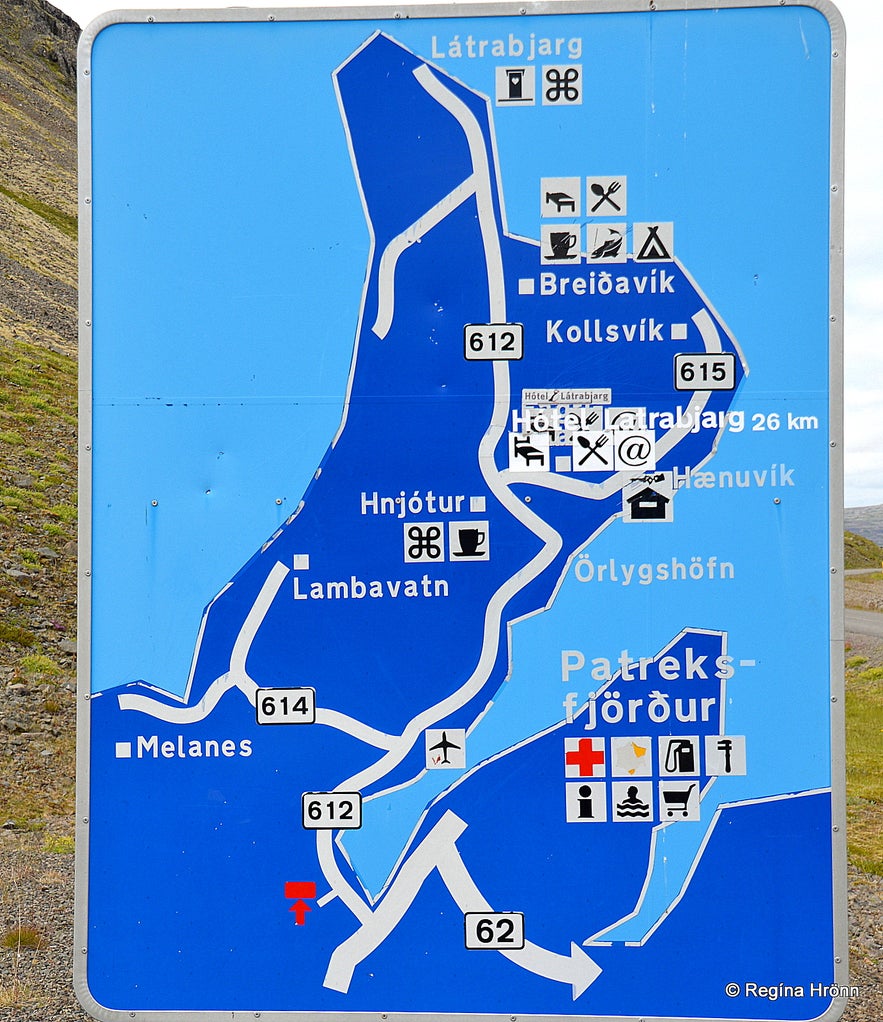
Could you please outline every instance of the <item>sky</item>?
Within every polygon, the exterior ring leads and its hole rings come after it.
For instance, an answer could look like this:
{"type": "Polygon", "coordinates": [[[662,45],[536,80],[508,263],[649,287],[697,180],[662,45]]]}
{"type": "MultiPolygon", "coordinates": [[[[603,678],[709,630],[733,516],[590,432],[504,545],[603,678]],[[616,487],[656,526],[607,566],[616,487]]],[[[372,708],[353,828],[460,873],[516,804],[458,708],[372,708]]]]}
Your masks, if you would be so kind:
{"type": "MultiPolygon", "coordinates": [[[[845,506],[854,507],[883,503],[883,415],[881,411],[881,387],[883,383],[883,345],[877,339],[883,331],[883,182],[883,137],[879,129],[879,93],[881,81],[880,54],[883,50],[883,4],[878,0],[837,0],[847,29],[846,143],[845,320],[844,334],[845,506]]],[[[113,9],[133,9],[135,5],[114,5],[106,0],[57,0],[56,5],[84,27],[99,15],[113,9]]],[[[191,3],[184,0],[137,5],[142,9],[223,7],[227,4],[191,3]]],[[[334,6],[371,6],[335,0],[334,6]]],[[[304,0],[296,6],[324,6],[304,0]]]]}

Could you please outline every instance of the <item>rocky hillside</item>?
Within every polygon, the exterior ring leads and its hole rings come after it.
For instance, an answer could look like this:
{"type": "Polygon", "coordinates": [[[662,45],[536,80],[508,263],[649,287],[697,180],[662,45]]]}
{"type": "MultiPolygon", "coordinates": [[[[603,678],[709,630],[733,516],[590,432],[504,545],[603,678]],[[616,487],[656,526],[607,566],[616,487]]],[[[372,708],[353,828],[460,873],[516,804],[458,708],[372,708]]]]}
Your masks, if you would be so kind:
{"type": "Polygon", "coordinates": [[[0,8],[0,341],[29,341],[71,355],[76,351],[76,96],[75,63],[78,28],[72,20],[43,0],[4,0],[0,8]]]}
{"type": "Polygon", "coordinates": [[[75,59],[79,31],[75,22],[43,0],[1,0],[0,5],[0,827],[65,830],[72,824],[76,599],[76,242],[77,231],[75,59]]]}

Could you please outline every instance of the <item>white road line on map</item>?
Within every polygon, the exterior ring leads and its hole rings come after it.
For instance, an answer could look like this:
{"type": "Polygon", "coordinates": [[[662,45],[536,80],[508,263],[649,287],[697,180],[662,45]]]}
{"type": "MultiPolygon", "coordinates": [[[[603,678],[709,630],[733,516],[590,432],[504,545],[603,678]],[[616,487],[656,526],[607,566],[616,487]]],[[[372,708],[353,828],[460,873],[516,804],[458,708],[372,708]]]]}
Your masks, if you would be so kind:
{"type": "Polygon", "coordinates": [[[264,582],[240,630],[231,652],[230,661],[230,670],[232,674],[250,681],[246,668],[246,660],[254,639],[282,584],[291,570],[280,561],[276,561],[264,582]]]}
{"type": "Polygon", "coordinates": [[[412,903],[425,880],[438,865],[466,828],[466,824],[449,810],[440,819],[403,866],[385,898],[358,930],[338,946],[331,955],[323,986],[346,993],[349,987],[355,967],[380,946],[395,928],[412,903]]]}
{"type": "MultiPolygon", "coordinates": [[[[402,867],[383,901],[352,935],[340,944],[332,953],[323,983],[328,988],[347,993],[355,968],[384,942],[410,907],[426,879],[436,868],[461,911],[493,911],[468,871],[456,847],[456,841],[466,829],[466,823],[450,811],[446,811],[402,867]]],[[[575,1001],[601,973],[600,967],[572,941],[570,955],[564,956],[526,940],[524,948],[499,952],[516,965],[542,977],[570,985],[575,1001]]]]}
{"type": "Polygon", "coordinates": [[[372,910],[359,893],[342,874],[337,862],[333,845],[333,830],[316,830],[316,849],[319,867],[331,890],[324,900],[329,901],[332,895],[340,899],[361,923],[367,923],[372,917],[372,910]]]}
{"type": "MultiPolygon", "coordinates": [[[[246,672],[246,661],[253,641],[270,607],[289,572],[285,565],[277,561],[269,573],[240,630],[231,653],[229,671],[212,682],[199,702],[190,706],[169,705],[142,694],[120,694],[118,701],[121,710],[136,710],[171,723],[190,724],[203,720],[213,711],[222,696],[232,688],[239,688],[254,706],[258,685],[246,672]]],[[[338,711],[317,707],[315,722],[341,731],[377,748],[390,749],[399,738],[381,731],[338,711]]]]}
{"type": "Polygon", "coordinates": [[[420,241],[429,231],[440,223],[455,209],[475,193],[475,184],[472,174],[406,229],[388,243],[382,254],[378,270],[378,309],[372,331],[382,339],[387,336],[393,321],[395,301],[395,275],[398,259],[412,245],[420,241]]]}
{"type": "MultiPolygon", "coordinates": [[[[691,317],[699,330],[706,348],[706,353],[722,353],[722,346],[719,331],[707,308],[703,308],[691,317]]],[[[711,395],[708,391],[706,398],[711,395]]]]}
{"type": "MultiPolygon", "coordinates": [[[[507,314],[505,295],[505,279],[499,235],[494,214],[490,169],[481,127],[472,111],[439,80],[425,64],[414,72],[420,83],[462,126],[467,139],[473,167],[480,230],[482,237],[488,282],[489,316],[491,322],[505,322],[507,314]]],[[[561,536],[525,506],[501,480],[494,461],[493,453],[508,424],[510,400],[510,384],[509,365],[504,361],[493,361],[494,399],[491,420],[478,448],[479,465],[483,476],[496,497],[515,517],[546,542],[557,542],[560,550],[561,536]]]]}
{"type": "MultiPolygon", "coordinates": [[[[523,948],[508,951],[500,949],[500,953],[516,965],[539,976],[572,986],[573,1000],[577,999],[601,973],[601,969],[576,943],[571,942],[571,953],[567,956],[549,950],[527,940],[523,948]]],[[[494,912],[493,908],[478,888],[455,846],[446,857],[438,862],[438,870],[446,886],[463,912],[494,912]]]]}
{"type": "Polygon", "coordinates": [[[118,696],[119,709],[138,711],[170,723],[189,724],[196,723],[203,720],[212,712],[222,696],[232,688],[239,687],[235,678],[229,672],[217,679],[211,684],[200,701],[190,706],[178,706],[165,704],[151,697],[139,694],[122,694],[118,696]]]}
{"type": "Polygon", "coordinates": [[[433,98],[459,122],[466,136],[472,164],[480,227],[488,272],[488,280],[491,322],[503,322],[505,315],[505,291],[500,240],[494,215],[490,171],[484,136],[479,123],[467,104],[439,80],[427,64],[423,64],[413,72],[416,79],[428,94],[433,98]]]}
{"type": "Polygon", "coordinates": [[[400,740],[399,736],[386,733],[372,727],[361,721],[335,710],[318,707],[316,709],[315,723],[331,727],[343,732],[365,743],[381,749],[391,749],[400,740]]]}
{"type": "Polygon", "coordinates": [[[138,710],[169,722],[194,723],[204,719],[214,708],[222,695],[233,687],[239,688],[254,706],[258,686],[249,676],[245,666],[249,650],[265,617],[289,571],[285,565],[278,561],[272,567],[239,631],[231,652],[229,671],[212,682],[208,687],[202,699],[191,707],[172,706],[143,695],[122,694],[117,698],[120,710],[138,710]]]}

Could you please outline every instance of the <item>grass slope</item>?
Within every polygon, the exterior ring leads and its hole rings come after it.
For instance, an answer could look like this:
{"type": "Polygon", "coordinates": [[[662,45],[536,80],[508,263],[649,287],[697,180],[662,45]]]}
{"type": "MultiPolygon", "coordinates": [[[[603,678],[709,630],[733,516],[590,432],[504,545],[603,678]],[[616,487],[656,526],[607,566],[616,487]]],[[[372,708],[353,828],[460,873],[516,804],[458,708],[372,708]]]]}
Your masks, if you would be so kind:
{"type": "Polygon", "coordinates": [[[2,0],[0,7],[0,826],[10,821],[22,828],[54,827],[57,818],[72,833],[75,723],[77,390],[76,336],[77,234],[75,57],[78,28],[68,17],[42,0],[2,0]]]}
{"type": "Polygon", "coordinates": [[[883,659],[879,649],[875,656],[849,650],[846,662],[847,796],[847,836],[850,861],[864,871],[883,876],[883,663],[877,662],[883,659]]]}
{"type": "Polygon", "coordinates": [[[847,530],[844,534],[844,565],[846,569],[883,568],[883,549],[874,541],[847,530]]]}

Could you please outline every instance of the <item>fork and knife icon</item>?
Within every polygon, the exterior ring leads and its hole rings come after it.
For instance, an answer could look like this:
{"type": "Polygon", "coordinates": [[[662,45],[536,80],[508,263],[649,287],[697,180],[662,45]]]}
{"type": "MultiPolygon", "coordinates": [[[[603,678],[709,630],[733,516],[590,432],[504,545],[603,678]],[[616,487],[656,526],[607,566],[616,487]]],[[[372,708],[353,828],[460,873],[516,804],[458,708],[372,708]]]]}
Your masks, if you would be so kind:
{"type": "Polygon", "coordinates": [[[577,443],[587,452],[578,462],[578,466],[582,466],[589,458],[593,456],[599,460],[605,468],[610,467],[610,464],[600,451],[610,440],[609,434],[602,433],[594,444],[586,437],[579,435],[576,436],[577,443]]]}
{"type": "Polygon", "coordinates": [[[613,200],[612,196],[618,192],[622,186],[620,181],[614,180],[606,187],[599,182],[593,182],[590,187],[591,192],[596,196],[599,196],[598,200],[591,208],[592,213],[597,212],[604,203],[608,203],[616,212],[621,212],[622,208],[613,200]]]}

